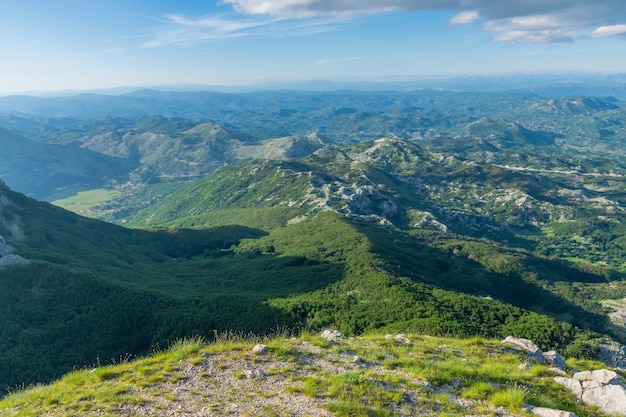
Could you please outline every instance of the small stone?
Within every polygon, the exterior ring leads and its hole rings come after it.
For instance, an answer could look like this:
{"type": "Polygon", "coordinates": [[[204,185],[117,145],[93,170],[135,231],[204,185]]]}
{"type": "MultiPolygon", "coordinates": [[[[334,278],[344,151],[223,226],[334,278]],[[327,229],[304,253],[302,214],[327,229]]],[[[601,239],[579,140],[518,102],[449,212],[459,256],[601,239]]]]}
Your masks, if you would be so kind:
{"type": "Polygon", "coordinates": [[[322,332],[321,337],[329,341],[334,342],[339,342],[347,337],[337,330],[327,329],[322,332]]]}
{"type": "Polygon", "coordinates": [[[569,375],[565,371],[559,368],[555,367],[552,367],[548,370],[555,374],[563,377],[567,377],[569,375]]]}
{"type": "Polygon", "coordinates": [[[394,338],[395,342],[401,344],[410,344],[410,340],[406,335],[402,334],[397,334],[394,338]]]}
{"type": "Polygon", "coordinates": [[[531,369],[531,365],[528,363],[523,363],[518,366],[518,369],[523,370],[529,370],[531,369]]]}
{"type": "Polygon", "coordinates": [[[385,337],[385,339],[391,339],[394,337],[390,334],[386,334],[385,337]]]}
{"type": "Polygon", "coordinates": [[[363,362],[359,356],[354,356],[352,362],[352,363],[357,364],[362,364],[363,362]]]}
{"type": "Polygon", "coordinates": [[[257,377],[265,377],[266,374],[263,370],[257,369],[252,370],[248,369],[243,371],[243,375],[247,378],[251,379],[257,377]]]}
{"type": "Polygon", "coordinates": [[[257,344],[252,348],[252,352],[255,353],[259,354],[267,352],[268,348],[268,346],[263,344],[257,344]]]}
{"type": "Polygon", "coordinates": [[[553,409],[542,407],[536,407],[530,406],[526,408],[537,416],[542,417],[579,417],[575,413],[571,413],[571,412],[553,409]]]}

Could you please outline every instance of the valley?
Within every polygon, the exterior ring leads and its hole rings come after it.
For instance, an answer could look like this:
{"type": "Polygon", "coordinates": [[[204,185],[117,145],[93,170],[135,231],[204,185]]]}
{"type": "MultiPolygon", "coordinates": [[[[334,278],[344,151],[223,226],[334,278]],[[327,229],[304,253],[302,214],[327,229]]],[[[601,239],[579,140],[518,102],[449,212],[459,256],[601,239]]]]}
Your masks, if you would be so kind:
{"type": "Polygon", "coordinates": [[[223,332],[244,332],[262,337],[282,328],[303,335],[333,327],[352,337],[397,333],[464,338],[481,337],[502,339],[510,335],[534,340],[542,349],[557,349],[572,361],[597,360],[600,344],[626,344],[626,332],[613,313],[626,296],[626,115],[622,101],[611,97],[543,96],[527,91],[479,93],[446,91],[349,91],[335,92],[273,91],[238,94],[144,90],[116,96],[83,95],[61,98],[0,97],[0,308],[0,388],[5,394],[16,387],[55,380],[72,369],[115,363],[128,356],[140,357],[196,335],[210,341],[223,332]]]}

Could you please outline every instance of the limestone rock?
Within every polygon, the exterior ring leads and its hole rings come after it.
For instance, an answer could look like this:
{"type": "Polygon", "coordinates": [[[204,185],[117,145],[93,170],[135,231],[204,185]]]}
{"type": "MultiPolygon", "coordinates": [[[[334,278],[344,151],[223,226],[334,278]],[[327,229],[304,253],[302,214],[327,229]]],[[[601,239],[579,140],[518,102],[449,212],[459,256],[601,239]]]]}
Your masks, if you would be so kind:
{"type": "Polygon", "coordinates": [[[607,369],[578,372],[571,378],[555,377],[555,381],[569,389],[571,391],[586,404],[598,407],[603,412],[610,415],[621,416],[626,416],[626,386],[620,376],[616,373],[607,369]]]}
{"type": "Polygon", "coordinates": [[[541,407],[533,407],[531,406],[527,408],[534,414],[541,417],[578,417],[576,414],[571,412],[553,409],[541,407]]]}
{"type": "Polygon", "coordinates": [[[321,337],[329,341],[334,342],[339,342],[347,337],[337,330],[327,329],[322,332],[321,337]]]}
{"type": "Polygon", "coordinates": [[[402,334],[397,334],[394,338],[395,342],[401,344],[410,344],[410,340],[406,335],[402,334]]]}
{"type": "Polygon", "coordinates": [[[620,379],[619,375],[615,372],[607,369],[601,369],[603,370],[586,371],[575,373],[573,376],[573,378],[579,381],[596,381],[602,384],[615,384],[619,383],[620,379]]]}
{"type": "Polygon", "coordinates": [[[502,339],[502,343],[506,344],[517,350],[524,351],[527,353],[528,358],[536,361],[540,363],[545,363],[546,361],[542,352],[541,349],[530,340],[528,339],[518,338],[511,336],[509,336],[503,340],[502,339]]]}
{"type": "Polygon", "coordinates": [[[606,364],[609,368],[617,368],[626,369],[626,346],[620,344],[615,342],[607,343],[598,346],[598,359],[606,364]]]}
{"type": "Polygon", "coordinates": [[[586,404],[597,406],[600,410],[609,415],[622,416],[626,416],[626,388],[621,385],[613,385],[609,384],[595,388],[587,389],[583,392],[582,399],[586,404]]]}
{"type": "Polygon", "coordinates": [[[259,354],[264,353],[268,350],[268,346],[263,344],[257,344],[252,348],[252,352],[255,353],[259,354]]]}
{"type": "Polygon", "coordinates": [[[557,368],[562,369],[566,369],[567,365],[565,361],[560,355],[558,352],[554,351],[548,351],[543,354],[544,357],[551,366],[557,368]]]}
{"type": "Polygon", "coordinates": [[[530,364],[526,362],[527,363],[520,364],[518,367],[518,369],[523,370],[529,370],[531,369],[531,365],[530,364]]]}
{"type": "Polygon", "coordinates": [[[569,378],[558,376],[554,378],[554,381],[563,386],[572,392],[576,397],[576,398],[581,399],[582,395],[582,387],[581,383],[577,380],[569,378]]]}
{"type": "Polygon", "coordinates": [[[569,375],[565,371],[559,368],[555,367],[553,367],[549,368],[549,372],[550,371],[556,375],[563,376],[561,377],[566,377],[569,375]]]}
{"type": "Polygon", "coordinates": [[[248,369],[243,371],[243,375],[247,378],[251,379],[254,378],[261,378],[266,376],[267,375],[264,371],[259,369],[255,369],[251,370],[252,369],[248,369]]]}

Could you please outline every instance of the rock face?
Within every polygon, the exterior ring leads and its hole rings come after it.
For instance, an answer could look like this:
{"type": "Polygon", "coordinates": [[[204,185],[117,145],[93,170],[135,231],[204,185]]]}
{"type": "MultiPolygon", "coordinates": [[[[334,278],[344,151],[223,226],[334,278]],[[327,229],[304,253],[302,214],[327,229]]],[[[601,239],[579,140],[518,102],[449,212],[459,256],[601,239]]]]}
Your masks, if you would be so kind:
{"type": "Polygon", "coordinates": [[[586,404],[598,407],[603,412],[610,415],[619,416],[626,416],[626,385],[624,380],[616,373],[606,369],[580,372],[574,374],[572,378],[555,377],[555,381],[567,388],[586,404]]]}

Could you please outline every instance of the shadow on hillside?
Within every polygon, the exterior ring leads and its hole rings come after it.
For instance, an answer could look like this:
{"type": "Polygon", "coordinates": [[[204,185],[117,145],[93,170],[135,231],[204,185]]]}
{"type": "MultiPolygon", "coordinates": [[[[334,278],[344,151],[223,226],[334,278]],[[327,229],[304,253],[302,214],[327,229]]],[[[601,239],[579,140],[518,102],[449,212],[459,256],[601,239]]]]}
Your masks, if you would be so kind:
{"type": "Polygon", "coordinates": [[[257,239],[269,233],[259,229],[243,226],[231,225],[229,226],[222,226],[205,229],[196,229],[174,228],[163,230],[157,230],[149,232],[137,231],[140,245],[145,245],[161,254],[172,257],[181,258],[190,258],[204,253],[205,254],[227,249],[245,239],[257,239]]]}
{"type": "MultiPolygon", "coordinates": [[[[304,327],[303,317],[269,305],[269,299],[322,289],[344,276],[343,266],[338,263],[318,261],[302,256],[285,256],[254,250],[237,253],[231,250],[219,255],[204,252],[207,246],[198,248],[200,254],[191,259],[171,258],[143,266],[144,275],[131,275],[129,280],[116,280],[111,277],[83,270],[78,271],[42,262],[2,270],[0,286],[0,328],[10,332],[10,337],[0,337],[0,396],[11,387],[51,381],[73,369],[116,362],[166,348],[179,338],[198,336],[211,341],[215,333],[234,332],[261,334],[272,333],[279,329],[304,327]]],[[[202,242],[203,232],[178,231],[179,235],[170,238],[176,241],[186,235],[202,242]]],[[[228,227],[221,230],[243,232],[237,237],[259,235],[254,231],[228,227]]],[[[173,245],[168,250],[181,247],[173,245]]]]}
{"type": "Polygon", "coordinates": [[[483,297],[490,297],[523,309],[545,314],[582,328],[610,334],[619,339],[621,333],[600,310],[599,306],[589,300],[587,295],[578,295],[569,283],[595,283],[608,282],[610,278],[602,274],[583,270],[575,265],[561,260],[554,261],[525,255],[516,257],[500,248],[490,247],[487,243],[473,244],[460,240],[454,241],[446,250],[435,247],[420,239],[403,234],[400,240],[397,234],[367,224],[360,224],[360,229],[369,236],[373,244],[373,251],[381,257],[395,276],[404,277],[442,289],[483,297]],[[494,263],[488,266],[486,260],[494,263]],[[564,284],[555,286],[558,281],[564,284]]]}

